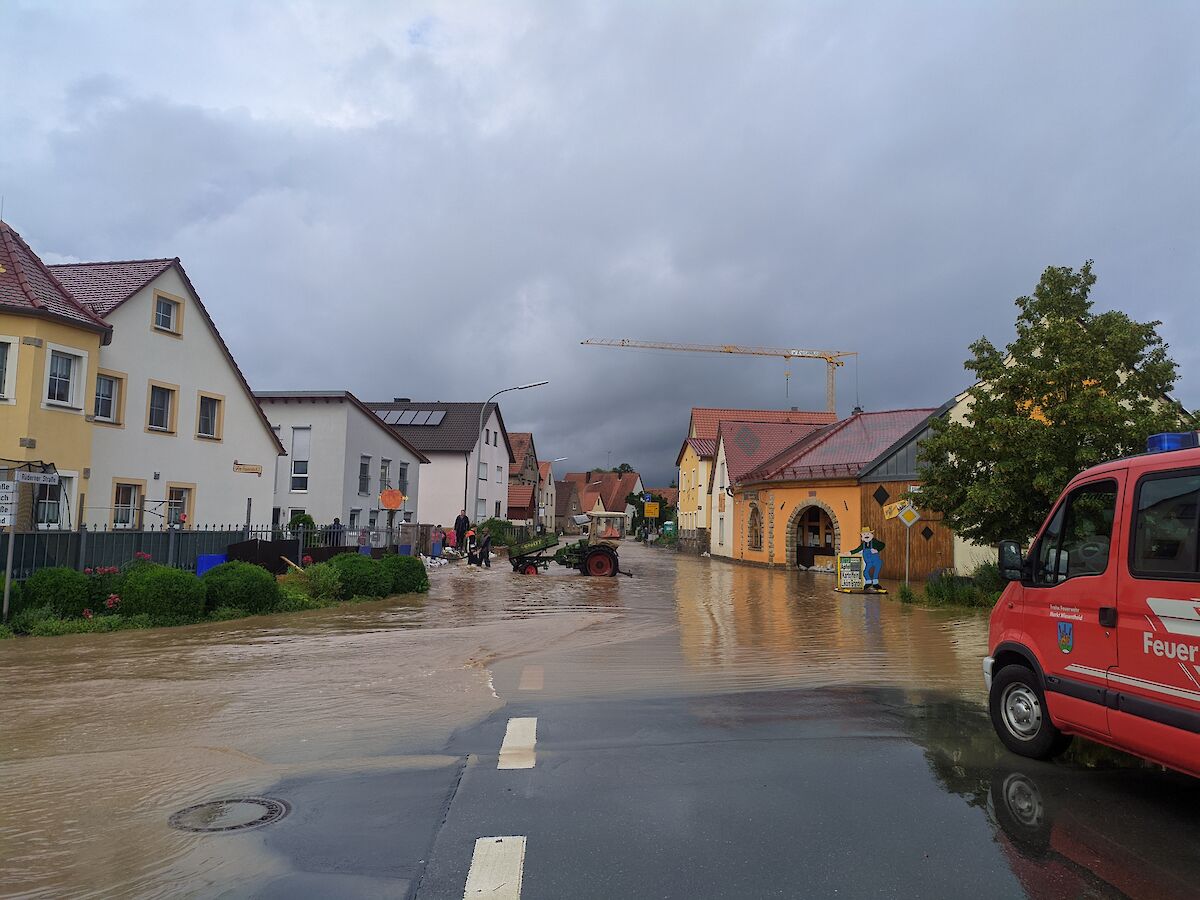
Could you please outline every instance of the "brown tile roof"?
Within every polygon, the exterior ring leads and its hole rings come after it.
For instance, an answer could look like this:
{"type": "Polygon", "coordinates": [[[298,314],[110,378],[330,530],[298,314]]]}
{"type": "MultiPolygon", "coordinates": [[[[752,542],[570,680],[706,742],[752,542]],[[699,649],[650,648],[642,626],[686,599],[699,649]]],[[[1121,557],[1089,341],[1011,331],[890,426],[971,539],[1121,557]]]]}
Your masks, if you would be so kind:
{"type": "Polygon", "coordinates": [[[637,473],[620,473],[596,471],[584,473],[569,473],[565,476],[566,480],[575,484],[579,490],[584,511],[592,510],[598,498],[606,511],[625,511],[626,499],[634,490],[640,478],[637,473]]]}
{"type": "Polygon", "coordinates": [[[75,298],[68,287],[38,257],[16,231],[0,220],[0,306],[25,314],[52,317],[106,336],[110,333],[110,327],[75,298]]]}
{"type": "MultiPolygon", "coordinates": [[[[717,442],[723,443],[727,476],[731,484],[737,483],[748,472],[772,459],[784,451],[795,446],[800,440],[820,430],[821,426],[809,424],[804,425],[738,421],[721,421],[717,442]]],[[[719,478],[715,473],[711,480],[711,485],[715,486],[719,478]]]]}
{"type": "Polygon", "coordinates": [[[539,461],[538,465],[539,475],[542,480],[548,480],[552,474],[552,462],[547,460],[545,461],[539,461]]]}
{"type": "Polygon", "coordinates": [[[62,264],[57,264],[50,267],[76,298],[98,316],[103,318],[147,285],[168,268],[179,262],[178,258],[62,264]]]}
{"type": "Polygon", "coordinates": [[[262,404],[302,402],[347,402],[357,407],[393,439],[407,449],[422,463],[428,463],[429,459],[397,432],[383,423],[370,408],[349,391],[270,391],[266,392],[255,392],[255,398],[262,404]]]}
{"type": "MultiPolygon", "coordinates": [[[[484,404],[479,402],[438,402],[400,400],[389,402],[367,402],[367,406],[386,422],[386,413],[405,410],[442,411],[446,414],[437,426],[388,425],[424,453],[436,452],[471,453],[479,439],[479,418],[484,404]]],[[[485,423],[491,412],[495,412],[504,434],[511,464],[513,460],[513,449],[497,403],[490,403],[484,417],[485,423]]]]}
{"type": "Polygon", "coordinates": [[[519,475],[524,471],[527,455],[533,446],[533,437],[531,432],[509,432],[508,437],[512,452],[513,461],[509,466],[509,475],[519,475]]]}
{"type": "Polygon", "coordinates": [[[716,454],[716,440],[712,438],[686,438],[682,445],[676,459],[676,466],[678,467],[682,461],[683,455],[687,448],[691,447],[698,457],[702,459],[710,459],[716,454]]]}
{"type": "Polygon", "coordinates": [[[859,413],[813,433],[746,474],[743,481],[796,481],[854,477],[897,441],[937,411],[932,408],[859,413]]]}
{"type": "Polygon", "coordinates": [[[697,407],[692,409],[688,437],[715,439],[720,421],[727,420],[822,425],[830,424],[836,421],[836,414],[822,411],[787,410],[763,410],[697,407]]]}

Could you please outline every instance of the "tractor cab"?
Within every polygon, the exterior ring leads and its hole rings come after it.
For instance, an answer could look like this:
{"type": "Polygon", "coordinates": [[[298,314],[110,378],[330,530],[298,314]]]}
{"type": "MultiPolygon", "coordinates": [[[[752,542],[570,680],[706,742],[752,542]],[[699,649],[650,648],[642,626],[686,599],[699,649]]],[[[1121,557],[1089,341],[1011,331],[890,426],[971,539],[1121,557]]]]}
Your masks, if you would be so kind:
{"type": "Polygon", "coordinates": [[[622,512],[612,512],[592,511],[587,513],[588,520],[587,527],[587,536],[590,544],[602,542],[618,542],[625,537],[627,522],[626,515],[622,512]]]}

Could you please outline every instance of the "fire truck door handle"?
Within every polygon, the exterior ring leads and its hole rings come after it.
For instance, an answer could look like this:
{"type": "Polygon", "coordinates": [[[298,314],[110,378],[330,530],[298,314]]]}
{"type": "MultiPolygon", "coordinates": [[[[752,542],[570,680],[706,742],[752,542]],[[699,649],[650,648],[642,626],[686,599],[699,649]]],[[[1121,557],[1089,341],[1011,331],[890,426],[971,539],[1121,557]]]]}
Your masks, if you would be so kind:
{"type": "Polygon", "coordinates": [[[1117,626],[1117,609],[1114,607],[1106,607],[1099,607],[1099,622],[1102,627],[1113,628],[1117,626]]]}

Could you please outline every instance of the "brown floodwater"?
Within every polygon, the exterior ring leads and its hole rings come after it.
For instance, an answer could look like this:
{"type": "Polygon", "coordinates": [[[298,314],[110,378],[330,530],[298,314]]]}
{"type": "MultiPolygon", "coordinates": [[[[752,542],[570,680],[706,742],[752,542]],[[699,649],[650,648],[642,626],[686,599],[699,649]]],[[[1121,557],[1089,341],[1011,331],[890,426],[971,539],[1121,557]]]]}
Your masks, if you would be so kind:
{"type": "Polygon", "coordinates": [[[984,697],[979,665],[986,648],[986,615],[904,607],[889,597],[844,596],[832,591],[829,576],[768,571],[627,546],[621,560],[635,578],[587,579],[561,569],[536,578],[515,576],[503,562],[489,572],[450,566],[433,572],[430,595],[309,612],[169,629],[0,642],[2,798],[0,809],[0,894],[26,897],[171,896],[201,894],[220,877],[270,875],[281,863],[248,843],[235,851],[166,827],[172,812],[210,798],[261,793],[285,777],[376,768],[427,768],[451,764],[442,751],[454,729],[483,719],[502,705],[492,666],[536,654],[539,661],[569,660],[544,687],[550,697],[735,691],[859,684],[942,691],[981,705],[984,697]]]}

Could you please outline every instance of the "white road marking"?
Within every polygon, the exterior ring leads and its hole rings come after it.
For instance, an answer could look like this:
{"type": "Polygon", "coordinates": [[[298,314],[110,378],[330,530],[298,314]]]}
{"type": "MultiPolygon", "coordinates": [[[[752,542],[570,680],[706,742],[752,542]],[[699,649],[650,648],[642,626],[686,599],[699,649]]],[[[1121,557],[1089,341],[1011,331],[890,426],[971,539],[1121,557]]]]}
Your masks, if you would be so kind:
{"type": "Polygon", "coordinates": [[[499,754],[498,769],[521,769],[534,767],[535,761],[536,726],[537,720],[534,716],[523,718],[513,718],[508,721],[506,732],[499,754]]]}
{"type": "Polygon", "coordinates": [[[544,667],[539,665],[530,665],[523,668],[519,679],[518,690],[525,691],[539,691],[543,689],[544,683],[544,667]]]}
{"type": "Polygon", "coordinates": [[[464,892],[464,900],[482,896],[494,900],[520,900],[523,869],[527,837],[523,836],[480,837],[476,842],[464,892]]]}

